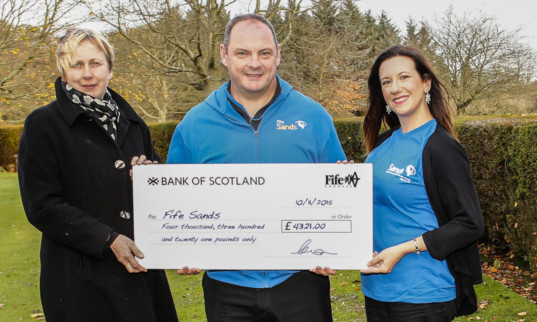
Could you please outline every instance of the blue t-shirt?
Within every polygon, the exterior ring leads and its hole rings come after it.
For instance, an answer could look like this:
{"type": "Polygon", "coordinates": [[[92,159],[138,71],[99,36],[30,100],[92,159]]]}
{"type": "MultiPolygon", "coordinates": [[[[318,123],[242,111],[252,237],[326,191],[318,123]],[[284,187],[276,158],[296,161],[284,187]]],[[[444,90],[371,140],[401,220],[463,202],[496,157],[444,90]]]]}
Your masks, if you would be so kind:
{"type": "MultiPolygon", "coordinates": [[[[407,133],[403,133],[400,129],[370,153],[366,161],[373,164],[374,199],[374,218],[373,222],[374,250],[380,252],[385,249],[408,241],[438,227],[437,219],[432,209],[425,189],[422,165],[422,157],[424,146],[436,128],[437,123],[434,119],[407,133]]],[[[445,261],[433,259],[427,251],[418,255],[414,253],[405,255],[389,274],[362,274],[362,288],[364,295],[379,301],[390,302],[423,303],[442,302],[453,300],[456,296],[455,282],[445,261]]]]}

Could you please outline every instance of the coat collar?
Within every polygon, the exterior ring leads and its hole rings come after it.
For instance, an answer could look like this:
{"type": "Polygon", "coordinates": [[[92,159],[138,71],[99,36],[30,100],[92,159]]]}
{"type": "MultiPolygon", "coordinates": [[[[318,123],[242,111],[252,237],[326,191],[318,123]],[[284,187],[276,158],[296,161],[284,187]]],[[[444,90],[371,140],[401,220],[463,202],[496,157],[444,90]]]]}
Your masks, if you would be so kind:
{"type": "MultiPolygon", "coordinates": [[[[118,104],[120,113],[120,120],[118,126],[118,131],[117,144],[121,145],[128,131],[128,129],[132,123],[143,124],[143,121],[135,112],[127,101],[123,99],[120,95],[108,87],[108,90],[116,103],[118,104]]],[[[73,126],[77,118],[84,114],[84,111],[80,108],[76,108],[76,105],[68,98],[61,85],[61,77],[58,77],[55,82],[56,100],[57,98],[59,112],[62,116],[68,126],[73,126]]]]}
{"type": "MultiPolygon", "coordinates": [[[[58,77],[55,82],[56,99],[58,103],[59,107],[59,111],[66,123],[70,126],[72,126],[77,118],[85,112],[81,108],[76,108],[76,105],[72,102],[69,99],[62,88],[61,83],[61,77],[58,77]]],[[[114,100],[118,104],[121,114],[120,119],[122,118],[128,121],[127,123],[144,123],[141,119],[135,112],[127,101],[122,98],[119,94],[112,90],[113,89],[107,88],[114,100]]]]}

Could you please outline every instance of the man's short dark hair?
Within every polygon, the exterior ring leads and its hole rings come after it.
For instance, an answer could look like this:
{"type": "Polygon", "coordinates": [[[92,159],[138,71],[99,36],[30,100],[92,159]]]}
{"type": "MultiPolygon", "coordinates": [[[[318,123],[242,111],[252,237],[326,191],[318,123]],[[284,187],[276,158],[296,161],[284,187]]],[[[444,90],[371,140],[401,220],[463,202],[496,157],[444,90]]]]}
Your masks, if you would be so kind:
{"type": "Polygon", "coordinates": [[[239,22],[244,21],[257,21],[262,23],[269,27],[273,36],[274,42],[276,47],[278,46],[278,42],[276,37],[276,33],[274,28],[270,21],[264,17],[256,14],[245,14],[234,17],[230,20],[227,25],[225,31],[224,39],[223,44],[227,52],[230,39],[230,35],[233,27],[239,22]]]}

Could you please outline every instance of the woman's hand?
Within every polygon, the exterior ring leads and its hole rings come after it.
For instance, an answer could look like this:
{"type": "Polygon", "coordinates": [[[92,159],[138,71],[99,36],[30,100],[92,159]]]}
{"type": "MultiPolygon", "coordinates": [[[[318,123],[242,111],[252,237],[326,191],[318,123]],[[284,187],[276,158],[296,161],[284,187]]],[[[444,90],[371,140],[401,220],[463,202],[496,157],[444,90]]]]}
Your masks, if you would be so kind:
{"type": "MultiPolygon", "coordinates": [[[[154,161],[148,160],[146,156],[145,155],[141,155],[139,156],[134,156],[131,160],[131,166],[141,165],[158,164],[158,161],[154,161]]],[[[132,180],[132,168],[129,172],[131,178],[132,180]]]]}
{"type": "Polygon", "coordinates": [[[427,249],[422,237],[420,236],[416,238],[416,242],[412,240],[384,249],[380,254],[374,253],[373,258],[368,264],[368,268],[360,271],[361,273],[368,274],[372,274],[377,273],[386,274],[391,273],[393,269],[401,259],[407,254],[412,253],[416,251],[416,244],[419,251],[426,251],[427,249]]]}
{"type": "Polygon", "coordinates": [[[123,264],[129,273],[147,272],[147,269],[139,264],[136,259],[136,257],[141,259],[145,257],[142,252],[138,248],[132,240],[126,236],[120,234],[114,241],[110,246],[110,248],[115,255],[117,260],[122,264],[123,264]]]}
{"type": "Polygon", "coordinates": [[[149,160],[147,158],[145,155],[142,155],[138,156],[134,156],[131,160],[131,166],[139,165],[158,164],[158,162],[149,160]]]}
{"type": "Polygon", "coordinates": [[[354,164],[354,160],[353,160],[347,161],[349,160],[345,160],[341,161],[339,160],[338,159],[337,164],[354,164]]]}
{"type": "Polygon", "coordinates": [[[386,274],[391,273],[393,269],[396,265],[406,253],[402,251],[400,245],[397,245],[384,250],[379,254],[375,253],[373,259],[367,263],[368,268],[361,270],[361,273],[369,274],[373,274],[377,273],[386,274]]]}
{"type": "Polygon", "coordinates": [[[195,268],[190,268],[185,266],[185,267],[182,268],[177,270],[177,274],[182,275],[196,275],[200,273],[201,269],[195,268]]]}
{"type": "Polygon", "coordinates": [[[319,266],[315,267],[317,268],[311,269],[310,268],[310,272],[320,275],[326,276],[331,275],[335,275],[337,271],[332,269],[328,267],[325,267],[323,268],[319,266]]]}

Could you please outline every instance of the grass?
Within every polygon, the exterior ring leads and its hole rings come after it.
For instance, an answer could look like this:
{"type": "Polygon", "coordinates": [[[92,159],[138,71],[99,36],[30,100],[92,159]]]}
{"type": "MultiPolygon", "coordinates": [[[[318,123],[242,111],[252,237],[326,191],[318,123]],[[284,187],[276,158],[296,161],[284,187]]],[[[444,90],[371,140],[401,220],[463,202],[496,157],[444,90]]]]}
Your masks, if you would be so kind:
{"type": "Polygon", "coordinates": [[[0,321],[19,321],[29,320],[32,313],[40,312],[41,306],[39,295],[39,272],[40,268],[39,257],[40,233],[27,222],[20,200],[17,178],[15,174],[0,174],[0,306],[4,306],[0,310],[0,321]]]}
{"type": "MultiPolygon", "coordinates": [[[[27,222],[20,200],[16,174],[0,173],[0,321],[35,321],[40,318],[42,310],[39,293],[39,256],[40,232],[27,222]]],[[[475,287],[482,308],[473,315],[456,319],[456,321],[478,320],[487,321],[530,321],[537,320],[537,306],[499,283],[485,276],[484,283],[475,287]]],[[[365,321],[365,313],[360,286],[360,274],[356,271],[341,271],[331,278],[332,292],[332,308],[335,321],[365,321]]],[[[174,271],[167,271],[168,277],[180,321],[205,321],[201,283],[201,275],[188,277],[176,275],[174,271]]]]}

